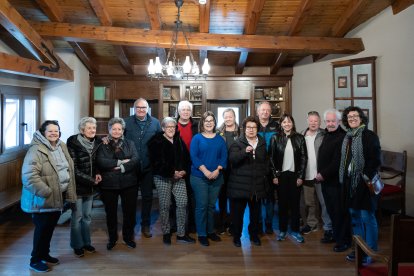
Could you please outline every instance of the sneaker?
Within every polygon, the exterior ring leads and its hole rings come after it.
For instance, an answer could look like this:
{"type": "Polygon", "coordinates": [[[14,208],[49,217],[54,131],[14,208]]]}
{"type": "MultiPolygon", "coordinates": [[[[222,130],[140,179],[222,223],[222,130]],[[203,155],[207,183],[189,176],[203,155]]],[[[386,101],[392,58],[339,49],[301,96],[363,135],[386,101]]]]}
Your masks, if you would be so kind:
{"type": "Polygon", "coordinates": [[[82,249],[74,249],[74,253],[76,257],[83,257],[84,255],[84,250],[82,249]]]}
{"type": "Polygon", "coordinates": [[[95,253],[96,251],[96,250],[93,246],[89,245],[85,246],[83,248],[86,252],[91,253],[95,253]]]}
{"type": "Polygon", "coordinates": [[[351,262],[355,261],[356,258],[355,251],[352,251],[351,253],[346,256],[346,260],[351,261],[351,262]]]}
{"type": "Polygon", "coordinates": [[[205,236],[199,236],[198,239],[199,243],[203,246],[209,246],[209,242],[207,237],[205,236]]]}
{"type": "Polygon", "coordinates": [[[195,243],[195,239],[189,236],[189,235],[185,235],[181,237],[179,236],[177,236],[177,243],[195,243]]]}
{"type": "Polygon", "coordinates": [[[36,262],[34,263],[30,263],[30,269],[36,272],[46,272],[50,271],[50,269],[48,265],[42,262],[36,262]]]}
{"type": "Polygon", "coordinates": [[[304,239],[302,235],[298,232],[292,232],[291,235],[298,243],[304,243],[304,239]]]}
{"type": "Polygon", "coordinates": [[[136,244],[135,241],[131,240],[127,241],[124,241],[127,247],[132,249],[136,248],[136,244]]]}
{"type": "Polygon", "coordinates": [[[308,225],[304,226],[301,230],[301,233],[306,235],[307,234],[311,234],[309,233],[313,232],[317,231],[317,225],[316,225],[312,227],[308,225]]]}
{"type": "Polygon", "coordinates": [[[213,241],[217,242],[221,241],[221,238],[215,233],[211,233],[207,235],[208,238],[213,241]]]}
{"type": "Polygon", "coordinates": [[[283,232],[280,232],[277,238],[277,241],[284,241],[286,238],[287,233],[282,231],[283,232]]]}
{"type": "Polygon", "coordinates": [[[45,256],[47,257],[42,258],[42,262],[46,264],[53,265],[58,265],[59,263],[59,259],[52,257],[49,255],[45,256]]]}
{"type": "Polygon", "coordinates": [[[141,230],[142,235],[146,238],[151,238],[152,236],[152,232],[151,234],[150,227],[148,226],[143,226],[141,230]]]}
{"type": "Polygon", "coordinates": [[[163,243],[166,245],[171,245],[171,234],[164,234],[163,237],[163,243]]]}
{"type": "Polygon", "coordinates": [[[109,242],[108,242],[106,246],[107,248],[107,250],[111,250],[115,247],[116,243],[116,241],[111,241],[109,242]]]}

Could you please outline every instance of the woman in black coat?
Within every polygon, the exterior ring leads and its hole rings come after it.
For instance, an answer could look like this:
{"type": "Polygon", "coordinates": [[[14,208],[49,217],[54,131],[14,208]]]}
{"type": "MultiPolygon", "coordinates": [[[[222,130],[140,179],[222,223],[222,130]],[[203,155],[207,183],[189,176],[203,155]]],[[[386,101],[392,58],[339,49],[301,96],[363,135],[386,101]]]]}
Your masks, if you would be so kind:
{"type": "Polygon", "coordinates": [[[113,118],[108,122],[109,136],[109,143],[101,145],[97,153],[97,164],[102,176],[102,180],[100,184],[101,194],[101,198],[105,206],[107,225],[109,237],[109,241],[106,248],[110,250],[115,246],[118,238],[117,233],[117,223],[118,225],[117,214],[118,198],[120,195],[123,214],[123,225],[122,230],[123,240],[129,248],[135,248],[136,244],[134,241],[134,228],[136,224],[136,209],[138,192],[137,179],[137,174],[139,161],[137,152],[133,141],[124,138],[125,123],[122,118],[113,118]]]}
{"type": "Polygon", "coordinates": [[[273,176],[273,184],[277,185],[278,195],[279,217],[279,228],[280,232],[277,239],[278,241],[282,241],[286,239],[289,220],[290,218],[291,235],[298,243],[303,243],[304,239],[299,232],[300,222],[300,196],[303,182],[306,172],[307,158],[307,150],[304,136],[296,132],[295,122],[292,116],[288,114],[283,114],[279,120],[281,128],[277,135],[272,136],[271,140],[270,161],[272,166],[273,176]]]}
{"type": "Polygon", "coordinates": [[[96,172],[96,153],[101,144],[101,140],[96,136],[96,119],[92,117],[83,117],[79,123],[79,134],[72,135],[68,138],[67,143],[68,150],[73,160],[76,179],[76,191],[77,197],[76,206],[76,210],[72,211],[70,239],[70,245],[74,250],[74,254],[78,257],[83,257],[85,250],[91,253],[95,252],[95,248],[91,244],[90,230],[92,206],[94,191],[94,186],[98,184],[101,180],[101,175],[96,172]]]}
{"type": "Polygon", "coordinates": [[[265,140],[257,134],[260,123],[256,117],[250,116],[243,121],[244,134],[230,145],[229,154],[230,174],[228,182],[228,197],[230,198],[231,212],[231,216],[233,227],[233,242],[236,247],[241,247],[241,242],[240,238],[242,233],[244,212],[247,204],[248,204],[250,212],[251,239],[255,245],[262,245],[258,235],[259,225],[260,200],[266,196],[266,177],[268,173],[268,161],[265,140]]]}

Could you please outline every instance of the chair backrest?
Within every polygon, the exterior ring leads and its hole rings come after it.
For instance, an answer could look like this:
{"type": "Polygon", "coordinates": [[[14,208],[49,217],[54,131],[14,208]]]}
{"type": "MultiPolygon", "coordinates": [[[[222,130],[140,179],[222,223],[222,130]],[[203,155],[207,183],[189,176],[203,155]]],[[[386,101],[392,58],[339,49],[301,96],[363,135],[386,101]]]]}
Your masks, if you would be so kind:
{"type": "Polygon", "coordinates": [[[395,184],[400,186],[405,191],[406,176],[407,164],[407,153],[405,150],[402,152],[397,152],[382,150],[382,164],[380,169],[382,178],[385,180],[388,179],[395,179],[398,175],[399,179],[395,184]]]}
{"type": "Polygon", "coordinates": [[[414,218],[401,215],[397,214],[392,216],[391,235],[391,256],[390,263],[388,267],[389,272],[388,275],[398,275],[398,263],[410,263],[414,262],[414,218]]]}

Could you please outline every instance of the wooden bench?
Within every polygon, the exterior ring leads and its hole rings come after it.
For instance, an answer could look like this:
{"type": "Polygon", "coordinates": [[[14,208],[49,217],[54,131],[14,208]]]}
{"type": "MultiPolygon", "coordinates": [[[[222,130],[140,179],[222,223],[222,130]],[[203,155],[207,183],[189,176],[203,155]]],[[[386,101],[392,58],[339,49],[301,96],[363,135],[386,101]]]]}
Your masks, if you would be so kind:
{"type": "Polygon", "coordinates": [[[0,212],[2,212],[7,209],[19,203],[20,202],[21,192],[21,188],[16,187],[12,187],[2,191],[0,191],[0,212]]]}

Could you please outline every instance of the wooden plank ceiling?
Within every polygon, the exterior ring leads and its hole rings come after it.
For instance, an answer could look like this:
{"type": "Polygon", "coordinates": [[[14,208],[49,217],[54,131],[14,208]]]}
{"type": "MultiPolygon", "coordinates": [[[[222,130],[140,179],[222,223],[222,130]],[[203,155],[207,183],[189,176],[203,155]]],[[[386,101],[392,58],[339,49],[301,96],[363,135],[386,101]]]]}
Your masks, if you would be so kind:
{"type": "MultiPolygon", "coordinates": [[[[187,32],[193,54],[198,63],[208,57],[214,74],[214,67],[234,67],[234,75],[243,74],[247,67],[265,67],[269,70],[256,70],[261,73],[277,74],[281,68],[290,67],[310,54],[317,60],[331,53],[354,54],[364,50],[362,39],[343,38],[347,33],[391,5],[395,14],[413,4],[414,0],[219,0],[207,0],[207,5],[201,5],[195,0],[185,0],[181,10],[181,19],[187,32]]],[[[75,52],[92,74],[111,74],[144,75],[149,59],[159,55],[164,61],[169,50],[177,9],[173,0],[1,0],[6,3],[0,7],[1,19],[0,39],[23,58],[31,58],[41,62],[53,62],[43,48],[40,40],[47,41],[52,49],[65,49],[75,52]],[[13,26],[19,26],[24,22],[32,28],[33,35],[28,28],[20,30],[20,37],[13,34],[13,26]],[[18,13],[22,20],[18,21],[6,15],[11,11],[18,13]]],[[[177,58],[183,60],[188,51],[183,38],[179,37],[177,45],[177,58]]]]}

